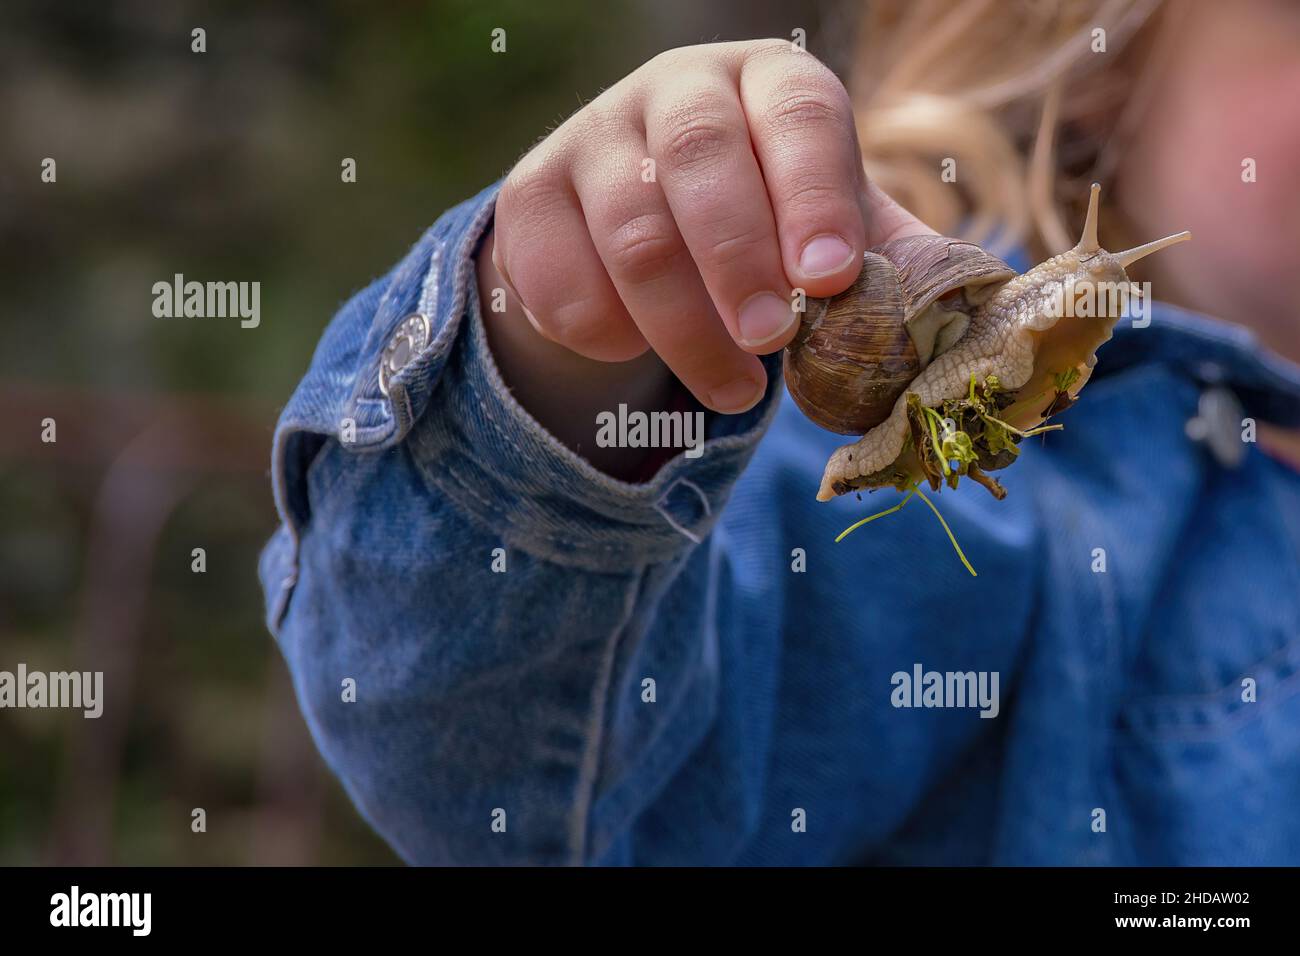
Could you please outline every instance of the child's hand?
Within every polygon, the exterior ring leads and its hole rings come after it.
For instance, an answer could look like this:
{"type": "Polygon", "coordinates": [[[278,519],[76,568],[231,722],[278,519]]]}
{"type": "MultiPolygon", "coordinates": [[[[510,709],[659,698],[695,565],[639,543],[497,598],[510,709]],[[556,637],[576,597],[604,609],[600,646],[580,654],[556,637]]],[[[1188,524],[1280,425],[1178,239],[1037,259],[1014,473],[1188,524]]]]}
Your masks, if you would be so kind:
{"type": "MultiPolygon", "coordinates": [[[[860,270],[864,249],[894,236],[930,231],[865,181],[848,94],[833,73],[812,56],[780,40],[685,47],[659,55],[578,111],[522,159],[506,179],[497,201],[494,238],[479,256],[481,290],[499,282],[512,290],[538,334],[588,359],[622,363],[651,349],[702,403],[718,412],[735,413],[751,407],[762,397],[766,374],[755,356],[777,351],[791,340],[799,322],[791,302],[796,287],[810,296],[828,296],[848,288],[860,270]]],[[[545,364],[545,346],[527,362],[508,354],[520,347],[519,334],[495,330],[492,345],[513,384],[529,365],[545,364]]],[[[658,362],[642,360],[618,373],[622,386],[633,368],[667,379],[658,362]]]]}

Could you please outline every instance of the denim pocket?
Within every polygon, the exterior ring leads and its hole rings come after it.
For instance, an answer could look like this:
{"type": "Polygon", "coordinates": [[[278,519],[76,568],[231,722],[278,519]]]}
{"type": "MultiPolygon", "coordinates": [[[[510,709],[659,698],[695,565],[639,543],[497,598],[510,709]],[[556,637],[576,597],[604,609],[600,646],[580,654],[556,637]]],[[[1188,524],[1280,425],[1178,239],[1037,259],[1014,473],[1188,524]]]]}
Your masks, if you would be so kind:
{"type": "MultiPolygon", "coordinates": [[[[1225,736],[1269,711],[1283,706],[1300,691],[1300,639],[1296,639],[1269,656],[1244,669],[1237,679],[1213,692],[1204,694],[1154,695],[1137,699],[1121,708],[1119,718],[1121,734],[1152,739],[1175,739],[1190,742],[1212,740],[1225,736]]],[[[1295,727],[1295,738],[1300,741],[1300,724],[1295,727]]]]}
{"type": "Polygon", "coordinates": [[[1121,711],[1114,753],[1114,772],[1124,801],[1121,814],[1110,817],[1135,853],[1135,862],[1151,865],[1294,865],[1300,862],[1300,640],[1296,640],[1245,670],[1239,679],[1211,694],[1152,697],[1135,701],[1121,711]]]}

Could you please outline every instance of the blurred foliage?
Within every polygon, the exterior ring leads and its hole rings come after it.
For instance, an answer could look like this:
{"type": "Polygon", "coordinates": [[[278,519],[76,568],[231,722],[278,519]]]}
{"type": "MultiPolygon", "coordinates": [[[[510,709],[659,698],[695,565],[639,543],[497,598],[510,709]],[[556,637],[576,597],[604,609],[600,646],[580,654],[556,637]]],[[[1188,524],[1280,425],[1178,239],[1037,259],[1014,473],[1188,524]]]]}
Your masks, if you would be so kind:
{"type": "MultiPolygon", "coordinates": [[[[503,174],[519,155],[570,112],[661,49],[709,40],[781,35],[800,25],[814,42],[824,17],[798,3],[504,1],[500,2],[174,2],[56,3],[9,0],[0,18],[0,391],[37,397],[34,417],[7,416],[0,456],[0,668],[83,669],[76,643],[100,485],[115,453],[51,457],[16,434],[39,430],[41,395],[57,395],[81,431],[60,420],[60,450],[81,435],[131,436],[131,423],[113,420],[109,396],[141,397],[162,413],[184,396],[238,409],[248,453],[266,461],[275,414],[304,370],[323,326],[342,301],[392,264],[444,210],[503,174]],[[236,320],[153,318],[151,285],[176,273],[192,278],[261,282],[261,325],[242,330],[236,320]],[[357,160],[358,182],[340,182],[342,158],[357,160]],[[39,180],[44,157],[57,159],[57,184],[39,180]],[[192,28],[206,29],[207,53],[190,52],[192,28]],[[490,32],[507,30],[507,53],[491,52],[490,32]]],[[[137,864],[288,862],[387,863],[396,859],[359,818],[310,746],[285,671],[262,622],[255,556],[276,522],[264,471],[213,467],[170,513],[155,544],[139,638],[125,663],[133,673],[130,717],[115,755],[115,794],[65,794],[78,769],[67,742],[82,720],[77,711],[0,711],[0,864],[79,858],[55,846],[57,833],[78,832],[68,807],[112,806],[106,862],[137,864]],[[207,573],[190,572],[190,551],[197,541],[207,548],[207,573]],[[208,834],[190,834],[190,807],[208,812],[208,834]]]]}

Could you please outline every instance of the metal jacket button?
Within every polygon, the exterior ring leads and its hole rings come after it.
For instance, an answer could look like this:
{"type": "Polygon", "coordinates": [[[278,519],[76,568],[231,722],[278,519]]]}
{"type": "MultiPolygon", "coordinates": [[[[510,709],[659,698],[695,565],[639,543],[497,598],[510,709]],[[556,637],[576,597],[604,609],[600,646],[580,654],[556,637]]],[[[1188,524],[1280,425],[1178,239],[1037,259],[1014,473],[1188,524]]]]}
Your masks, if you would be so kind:
{"type": "Polygon", "coordinates": [[[388,396],[389,381],[417,355],[427,347],[430,337],[430,324],[428,318],[420,313],[414,313],[405,318],[398,327],[382,354],[379,369],[379,387],[382,394],[388,396]]]}
{"type": "Polygon", "coordinates": [[[1241,434],[1243,411],[1242,405],[1232,391],[1223,386],[1213,386],[1203,390],[1199,398],[1197,415],[1187,421],[1185,429],[1188,437],[1206,446],[1218,463],[1225,468],[1237,468],[1244,457],[1246,449],[1241,434]]]}

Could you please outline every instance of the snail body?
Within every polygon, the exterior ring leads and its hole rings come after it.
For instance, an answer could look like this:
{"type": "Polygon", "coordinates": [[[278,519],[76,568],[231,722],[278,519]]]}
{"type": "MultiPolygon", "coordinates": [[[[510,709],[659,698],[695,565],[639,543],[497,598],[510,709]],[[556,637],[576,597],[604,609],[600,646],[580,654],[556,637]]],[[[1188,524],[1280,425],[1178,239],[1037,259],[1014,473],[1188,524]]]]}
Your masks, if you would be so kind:
{"type": "MultiPolygon", "coordinates": [[[[976,408],[976,386],[998,395],[995,421],[1017,435],[1042,423],[1052,412],[1073,402],[1091,373],[1097,348],[1108,339],[1123,310],[1123,297],[1095,295],[1097,289],[1128,290],[1126,267],[1146,255],[1191,237],[1185,232],[1119,253],[1109,253],[1097,244],[1098,185],[1093,184],[1083,236],[1077,245],[1020,275],[974,245],[931,235],[892,242],[867,253],[862,274],[854,286],[830,300],[810,303],[801,328],[784,359],[788,386],[796,403],[819,425],[863,437],[830,455],[817,497],[822,501],[856,489],[886,486],[905,487],[929,474],[919,449],[909,408],[938,409],[969,396],[976,408]],[[1082,295],[1106,304],[1098,310],[1074,308],[1082,295]]],[[[980,456],[984,467],[1002,467],[1015,456],[1002,455],[998,465],[980,456]]],[[[1001,497],[1006,492],[985,477],[979,480],[1001,497]]]]}

